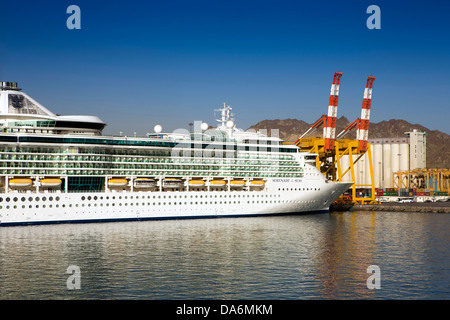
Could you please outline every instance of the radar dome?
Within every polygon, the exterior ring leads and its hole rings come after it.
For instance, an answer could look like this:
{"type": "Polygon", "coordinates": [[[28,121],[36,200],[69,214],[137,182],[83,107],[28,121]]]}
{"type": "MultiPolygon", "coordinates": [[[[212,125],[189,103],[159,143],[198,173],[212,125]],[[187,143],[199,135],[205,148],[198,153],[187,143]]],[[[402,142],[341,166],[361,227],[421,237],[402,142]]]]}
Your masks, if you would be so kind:
{"type": "Polygon", "coordinates": [[[155,125],[154,130],[156,133],[161,133],[162,131],[162,126],[160,125],[155,125]]]}
{"type": "Polygon", "coordinates": [[[201,126],[201,130],[205,131],[206,130],[207,130],[209,126],[208,125],[207,123],[202,123],[201,126]]]}
{"type": "Polygon", "coordinates": [[[229,128],[233,128],[234,124],[235,123],[231,120],[230,120],[226,122],[226,126],[229,128]]]}

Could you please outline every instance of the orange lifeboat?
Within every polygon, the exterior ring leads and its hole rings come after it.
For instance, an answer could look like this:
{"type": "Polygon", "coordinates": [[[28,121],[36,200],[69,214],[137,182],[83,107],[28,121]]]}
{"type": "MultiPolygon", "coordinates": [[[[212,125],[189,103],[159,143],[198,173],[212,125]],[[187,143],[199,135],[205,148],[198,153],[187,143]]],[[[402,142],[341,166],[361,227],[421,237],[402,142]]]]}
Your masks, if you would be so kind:
{"type": "Polygon", "coordinates": [[[62,180],[57,178],[45,178],[47,179],[43,179],[40,181],[42,186],[45,187],[58,187],[62,184],[62,180]]]}
{"type": "Polygon", "coordinates": [[[9,180],[9,186],[13,188],[26,188],[31,186],[32,184],[32,180],[27,178],[17,178],[9,180]]]}
{"type": "Polygon", "coordinates": [[[124,187],[128,185],[128,180],[126,179],[119,179],[115,178],[113,179],[109,179],[108,182],[108,186],[113,187],[124,187]]]}

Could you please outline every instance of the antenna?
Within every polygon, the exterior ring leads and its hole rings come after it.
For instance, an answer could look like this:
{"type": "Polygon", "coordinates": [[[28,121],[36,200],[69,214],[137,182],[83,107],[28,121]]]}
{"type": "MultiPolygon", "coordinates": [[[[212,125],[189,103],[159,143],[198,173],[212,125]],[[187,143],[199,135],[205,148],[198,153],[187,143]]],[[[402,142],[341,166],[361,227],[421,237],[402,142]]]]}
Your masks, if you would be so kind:
{"type": "Polygon", "coordinates": [[[234,114],[232,113],[231,112],[232,108],[224,102],[223,104],[223,108],[214,110],[215,111],[220,111],[221,113],[221,119],[216,119],[220,124],[221,122],[220,128],[223,129],[230,128],[230,127],[231,123],[233,124],[231,127],[235,126],[234,125],[234,114]]]}

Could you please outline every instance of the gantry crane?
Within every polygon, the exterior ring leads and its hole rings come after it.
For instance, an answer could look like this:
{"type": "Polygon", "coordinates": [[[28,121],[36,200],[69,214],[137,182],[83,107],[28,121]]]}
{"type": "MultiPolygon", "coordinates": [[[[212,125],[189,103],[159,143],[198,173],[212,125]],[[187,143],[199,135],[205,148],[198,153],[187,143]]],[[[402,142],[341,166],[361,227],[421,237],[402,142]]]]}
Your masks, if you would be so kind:
{"type": "Polygon", "coordinates": [[[429,189],[437,192],[441,192],[450,193],[450,169],[429,169],[423,168],[425,169],[416,169],[404,171],[393,172],[392,174],[393,188],[397,187],[399,190],[403,188],[429,189]]]}
{"type": "Polygon", "coordinates": [[[324,115],[309,128],[295,143],[303,151],[317,154],[316,163],[317,168],[330,180],[337,181],[343,181],[344,176],[350,171],[352,182],[353,180],[352,193],[352,201],[362,203],[375,201],[375,192],[371,151],[370,145],[368,142],[368,131],[369,125],[373,83],[375,77],[369,76],[366,83],[363,100],[361,116],[344,129],[336,138],[335,136],[338,100],[341,73],[336,71],[333,80],[329,102],[328,116],[324,115]],[[371,185],[357,185],[354,166],[367,152],[368,156],[369,166],[371,181],[371,185]],[[356,196],[356,191],[357,187],[371,187],[371,197],[360,198],[356,196]],[[304,137],[309,133],[321,125],[324,127],[323,138],[310,138],[304,137]],[[356,140],[350,139],[340,139],[356,127],[357,130],[356,135],[356,140]],[[342,157],[347,155],[349,158],[349,168],[342,168],[342,157]]]}
{"type": "Polygon", "coordinates": [[[316,166],[331,180],[336,180],[336,170],[334,165],[335,157],[335,139],[336,125],[338,101],[340,84],[341,72],[335,72],[332,83],[330,93],[328,111],[328,115],[323,115],[294,143],[305,151],[318,154],[316,161],[316,166]],[[313,130],[323,125],[323,138],[308,138],[307,135],[313,130]]]}

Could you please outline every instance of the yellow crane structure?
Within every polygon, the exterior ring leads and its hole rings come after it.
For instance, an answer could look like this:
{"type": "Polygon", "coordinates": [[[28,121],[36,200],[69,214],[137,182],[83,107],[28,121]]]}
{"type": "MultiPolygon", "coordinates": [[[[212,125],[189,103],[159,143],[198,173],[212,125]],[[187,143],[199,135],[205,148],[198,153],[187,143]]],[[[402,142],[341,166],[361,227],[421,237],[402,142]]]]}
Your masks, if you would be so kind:
{"type": "Polygon", "coordinates": [[[375,77],[369,76],[365,87],[361,117],[357,119],[348,126],[336,137],[335,135],[337,110],[340,80],[342,73],[336,72],[332,83],[329,104],[328,115],[324,115],[311,126],[295,143],[299,147],[301,151],[317,154],[316,161],[316,166],[329,180],[342,182],[346,174],[350,173],[353,183],[351,201],[354,203],[373,203],[375,200],[375,188],[371,150],[371,146],[368,142],[368,131],[372,93],[372,88],[375,77]],[[367,185],[360,184],[356,184],[355,165],[367,152],[368,157],[371,183],[367,185]],[[356,192],[357,188],[366,187],[371,187],[371,193],[369,197],[358,197],[356,192]],[[313,130],[323,125],[323,138],[313,137],[306,137],[313,130]],[[356,127],[357,130],[356,135],[356,139],[340,139],[356,127]],[[349,166],[345,169],[342,160],[345,155],[349,157],[349,166]]]}
{"type": "Polygon", "coordinates": [[[392,172],[392,180],[394,188],[407,188],[432,189],[439,192],[450,192],[450,169],[440,169],[436,168],[432,169],[423,169],[416,169],[405,171],[392,172]]]}

